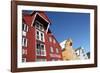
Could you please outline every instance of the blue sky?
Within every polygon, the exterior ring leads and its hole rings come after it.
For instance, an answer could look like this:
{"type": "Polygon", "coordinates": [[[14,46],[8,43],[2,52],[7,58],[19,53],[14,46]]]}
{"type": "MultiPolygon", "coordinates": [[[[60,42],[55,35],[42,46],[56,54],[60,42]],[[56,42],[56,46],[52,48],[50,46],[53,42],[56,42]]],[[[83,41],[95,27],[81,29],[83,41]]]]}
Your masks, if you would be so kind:
{"type": "Polygon", "coordinates": [[[51,24],[50,28],[54,36],[55,36],[59,43],[69,38],[72,38],[73,42],[73,48],[77,48],[81,46],[83,46],[86,52],[90,51],[90,14],[88,13],[73,13],[69,12],[71,13],[65,12],[46,12],[47,15],[51,22],[51,24]]]}

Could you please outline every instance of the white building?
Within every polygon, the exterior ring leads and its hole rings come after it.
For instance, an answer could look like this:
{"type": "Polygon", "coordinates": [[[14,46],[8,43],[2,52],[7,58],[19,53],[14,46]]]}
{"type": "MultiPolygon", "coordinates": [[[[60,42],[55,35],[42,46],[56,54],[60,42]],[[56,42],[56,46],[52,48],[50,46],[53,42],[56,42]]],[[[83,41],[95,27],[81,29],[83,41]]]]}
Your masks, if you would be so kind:
{"type": "Polygon", "coordinates": [[[76,54],[80,60],[87,59],[88,59],[88,57],[83,47],[80,47],[75,50],[76,54]]]}
{"type": "Polygon", "coordinates": [[[64,40],[64,41],[60,43],[60,45],[62,48],[63,50],[65,47],[66,40],[64,40]]]}

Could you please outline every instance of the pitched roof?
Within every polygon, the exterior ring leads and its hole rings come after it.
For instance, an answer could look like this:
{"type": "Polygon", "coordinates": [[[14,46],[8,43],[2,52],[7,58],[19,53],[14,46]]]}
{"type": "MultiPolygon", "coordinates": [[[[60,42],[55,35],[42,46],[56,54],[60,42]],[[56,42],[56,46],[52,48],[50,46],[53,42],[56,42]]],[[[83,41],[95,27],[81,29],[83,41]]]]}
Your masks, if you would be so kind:
{"type": "Polygon", "coordinates": [[[28,10],[24,10],[22,11],[23,15],[31,15],[32,16],[34,14],[38,13],[38,14],[42,16],[40,17],[43,17],[45,19],[51,24],[51,23],[48,17],[45,13],[44,11],[36,11],[28,10]]]}

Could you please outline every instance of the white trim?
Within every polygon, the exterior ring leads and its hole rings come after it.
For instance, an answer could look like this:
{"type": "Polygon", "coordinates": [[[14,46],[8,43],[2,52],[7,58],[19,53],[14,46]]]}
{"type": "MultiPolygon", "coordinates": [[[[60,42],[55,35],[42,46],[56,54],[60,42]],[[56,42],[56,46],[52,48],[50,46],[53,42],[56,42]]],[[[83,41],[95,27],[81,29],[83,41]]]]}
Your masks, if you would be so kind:
{"type": "Polygon", "coordinates": [[[36,34],[35,32],[36,36],[36,39],[39,40],[43,42],[45,42],[44,34],[45,33],[41,31],[37,29],[36,29],[36,34]],[[37,30],[39,33],[39,39],[37,39],[37,30]],[[41,32],[43,35],[43,40],[41,40],[41,32]]]}
{"type": "Polygon", "coordinates": [[[39,43],[41,48],[41,44],[42,45],[45,47],[42,49],[37,49],[37,43],[36,46],[36,56],[46,56],[46,51],[45,44],[39,43]],[[44,54],[38,54],[37,51],[39,51],[41,53],[41,51],[45,53],[44,54]]]}
{"type": "Polygon", "coordinates": [[[52,38],[53,37],[49,36],[49,42],[52,42],[52,38]]]}
{"type": "Polygon", "coordinates": [[[43,15],[41,15],[37,12],[36,12],[32,22],[31,26],[33,26],[33,24],[37,15],[38,15],[45,20],[49,25],[51,23],[43,17],[41,16],[43,15]]]}
{"type": "Polygon", "coordinates": [[[27,38],[26,37],[22,37],[22,45],[23,47],[27,47],[27,38]],[[25,42],[25,43],[24,44],[24,42],[25,42]]]}
{"type": "Polygon", "coordinates": [[[56,53],[58,54],[59,53],[59,49],[57,47],[56,49],[56,53]]]}
{"type": "Polygon", "coordinates": [[[50,22],[47,20],[41,15],[37,12],[38,15],[42,18],[49,24],[50,22]]]}
{"type": "Polygon", "coordinates": [[[46,33],[46,35],[50,26],[50,22],[47,27],[46,33]]]}
{"type": "Polygon", "coordinates": [[[25,55],[23,54],[27,55],[27,49],[22,49],[22,54],[25,55]]]}
{"type": "Polygon", "coordinates": [[[53,53],[54,52],[54,48],[52,47],[50,47],[50,53],[53,53]]]}
{"type": "Polygon", "coordinates": [[[33,20],[31,24],[31,27],[33,27],[33,24],[35,20],[37,14],[37,12],[34,16],[33,20]]]}
{"type": "Polygon", "coordinates": [[[22,31],[22,35],[25,36],[26,36],[26,32],[24,31],[22,31]]]}
{"type": "Polygon", "coordinates": [[[35,28],[41,30],[41,31],[44,31],[43,24],[38,21],[37,19],[35,22],[37,22],[35,23],[35,28]],[[37,28],[37,24],[39,25],[39,28],[37,28]],[[42,26],[42,30],[41,29],[40,26],[42,26]],[[36,23],[38,23],[36,24],[36,23]]]}

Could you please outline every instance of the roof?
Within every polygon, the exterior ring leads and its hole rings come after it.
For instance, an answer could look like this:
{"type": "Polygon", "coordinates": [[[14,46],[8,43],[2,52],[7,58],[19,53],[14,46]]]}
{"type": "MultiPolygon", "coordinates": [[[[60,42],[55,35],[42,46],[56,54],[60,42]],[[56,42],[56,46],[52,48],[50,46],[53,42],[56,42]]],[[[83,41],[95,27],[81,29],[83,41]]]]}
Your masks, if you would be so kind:
{"type": "Polygon", "coordinates": [[[24,10],[22,11],[23,15],[28,15],[32,16],[32,15],[37,13],[38,14],[42,16],[40,17],[43,17],[45,19],[51,24],[51,23],[48,17],[45,13],[44,11],[36,11],[28,10],[24,10]]]}

